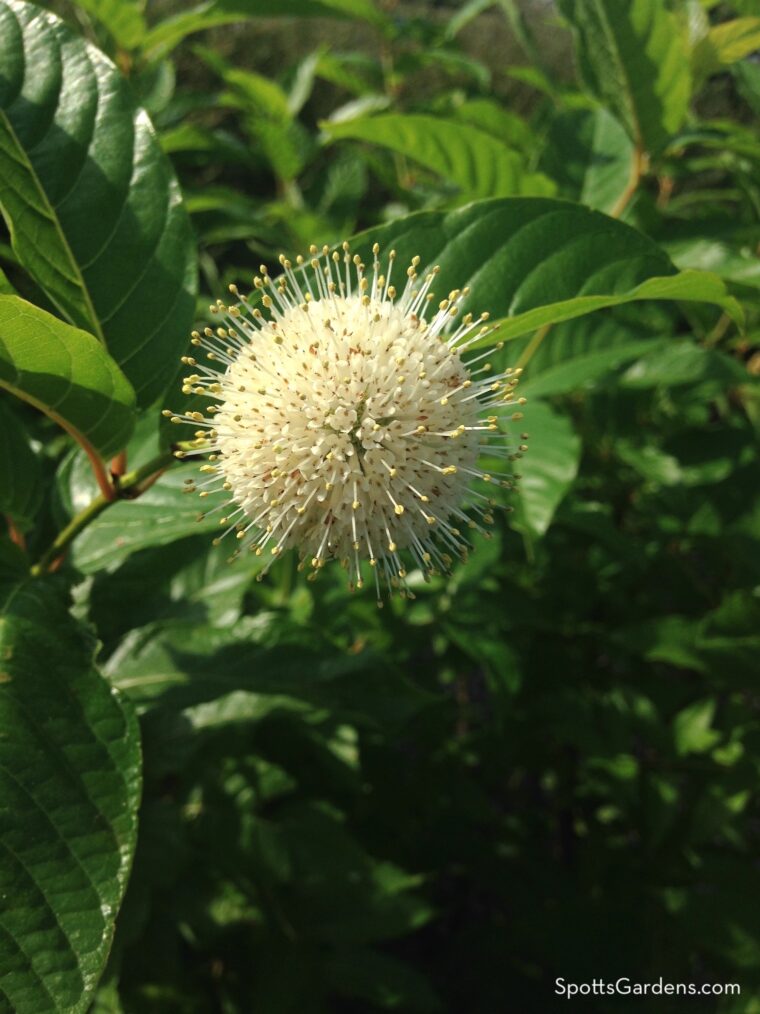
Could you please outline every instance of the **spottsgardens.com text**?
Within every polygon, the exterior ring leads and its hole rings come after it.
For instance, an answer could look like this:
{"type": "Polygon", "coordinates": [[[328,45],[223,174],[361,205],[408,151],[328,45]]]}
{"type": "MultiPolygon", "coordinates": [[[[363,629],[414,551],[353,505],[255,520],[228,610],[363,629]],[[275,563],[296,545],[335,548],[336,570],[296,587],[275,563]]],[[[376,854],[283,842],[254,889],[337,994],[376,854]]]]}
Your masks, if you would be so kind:
{"type": "Polygon", "coordinates": [[[666,982],[661,978],[652,982],[635,982],[625,975],[614,980],[596,979],[584,983],[570,982],[561,977],[555,978],[555,994],[570,999],[579,997],[616,995],[621,996],[719,996],[723,995],[740,996],[742,987],[735,983],[706,983],[702,984],[666,982]]]}

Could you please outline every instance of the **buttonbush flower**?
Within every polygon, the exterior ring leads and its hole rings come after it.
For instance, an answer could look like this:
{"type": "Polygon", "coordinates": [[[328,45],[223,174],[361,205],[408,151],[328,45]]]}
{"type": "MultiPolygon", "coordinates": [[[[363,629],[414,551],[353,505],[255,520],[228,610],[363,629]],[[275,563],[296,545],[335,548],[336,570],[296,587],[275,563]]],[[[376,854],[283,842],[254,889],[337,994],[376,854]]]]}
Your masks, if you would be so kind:
{"type": "Polygon", "coordinates": [[[183,393],[205,395],[213,402],[207,409],[170,417],[196,426],[196,446],[208,452],[207,482],[187,483],[203,497],[219,486],[229,494],[220,524],[239,541],[235,554],[245,550],[268,555],[267,566],[289,547],[297,547],[313,579],[328,560],[338,560],[347,571],[351,588],[363,585],[362,560],[371,566],[380,602],[382,584],[405,592],[409,564],[429,575],[449,570],[454,557],[467,553],[464,531],[493,523],[493,485],[511,488],[518,477],[511,469],[527,445],[510,446],[501,424],[504,409],[517,422],[524,399],[514,397],[519,369],[493,374],[487,353],[464,354],[489,331],[487,316],[458,313],[468,290],[454,290],[436,304],[432,290],[439,268],[419,278],[420,257],[413,258],[399,291],[393,283],[395,251],[391,251],[383,270],[375,244],[370,272],[345,242],[340,252],[312,247],[309,260],[280,258],[283,273],[274,280],[262,265],[250,298],[231,285],[234,304],[210,307],[220,326],[193,333],[192,342],[212,363],[201,365],[193,355],[182,358],[192,371],[184,380],[183,393]],[[484,471],[478,462],[484,454],[500,470],[484,471]]]}

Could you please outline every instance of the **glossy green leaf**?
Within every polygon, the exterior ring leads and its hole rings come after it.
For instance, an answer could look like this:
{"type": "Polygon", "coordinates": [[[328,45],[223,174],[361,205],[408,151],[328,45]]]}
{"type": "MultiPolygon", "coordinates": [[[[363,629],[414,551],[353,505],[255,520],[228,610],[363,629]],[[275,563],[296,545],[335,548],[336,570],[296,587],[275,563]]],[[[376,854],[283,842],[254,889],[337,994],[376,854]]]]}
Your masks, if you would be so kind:
{"type": "Polygon", "coordinates": [[[0,713],[3,734],[0,738],[0,881],[3,903],[0,963],[4,1009],[22,1014],[84,1014],[111,947],[115,919],[124,893],[135,845],[140,784],[140,750],[137,726],[131,710],[94,667],[95,638],[69,614],[65,592],[52,580],[29,580],[3,595],[0,617],[0,713]]]}
{"type": "Polygon", "coordinates": [[[561,111],[551,122],[540,167],[559,184],[561,195],[578,201],[592,208],[607,212],[611,212],[625,190],[630,178],[633,153],[633,143],[620,123],[603,106],[590,109],[573,109],[561,111]]]}
{"type": "Polygon", "coordinates": [[[616,0],[561,0],[560,9],[577,33],[577,58],[580,71],[587,88],[620,120],[636,144],[643,150],[654,152],[659,150],[684,121],[690,99],[691,85],[686,47],[679,25],[662,0],[630,0],[624,4],[616,0]]]}
{"type": "Polygon", "coordinates": [[[492,197],[533,193],[549,194],[554,191],[551,182],[538,174],[524,172],[522,157],[490,134],[469,125],[442,118],[419,114],[397,114],[392,113],[340,122],[324,122],[322,126],[333,141],[349,139],[363,141],[383,147],[414,160],[459,187],[463,194],[470,197],[492,197]]]}
{"type": "Polygon", "coordinates": [[[0,386],[44,412],[82,443],[88,444],[104,457],[124,448],[133,427],[135,398],[131,385],[100,342],[91,335],[62,321],[16,296],[0,296],[0,386]]]}
{"type": "Polygon", "coordinates": [[[0,64],[4,69],[0,84],[0,203],[18,259],[60,311],[71,322],[101,337],[132,383],[140,405],[150,404],[168,384],[192,323],[196,266],[194,243],[178,185],[145,112],[136,106],[128,85],[106,57],[45,10],[18,0],[0,0],[0,64]]]}
{"type": "Polygon", "coordinates": [[[529,435],[528,442],[529,450],[519,462],[518,470],[521,477],[515,501],[514,527],[532,536],[540,537],[545,534],[561,501],[568,491],[577,473],[581,451],[581,442],[568,418],[554,411],[545,402],[531,401],[522,423],[529,435]]]}
{"type": "Polygon", "coordinates": [[[32,448],[29,437],[21,423],[10,409],[0,401],[0,513],[11,517],[19,529],[29,529],[43,497],[42,474],[39,458],[32,448]]]}
{"type": "Polygon", "coordinates": [[[385,252],[394,247],[402,264],[419,254],[421,274],[438,263],[441,270],[435,288],[440,293],[469,286],[471,290],[462,310],[489,311],[493,320],[504,318],[495,331],[484,339],[484,345],[516,337],[545,325],[567,320],[607,307],[640,300],[695,300],[715,303],[740,322],[742,309],[727,293],[723,282],[711,273],[691,271],[678,274],[669,259],[654,242],[627,225],[569,202],[537,198],[481,201],[451,212],[422,212],[358,235],[354,245],[370,261],[372,244],[377,241],[385,252]]]}
{"type": "Polygon", "coordinates": [[[274,9],[271,0],[208,0],[195,7],[167,18],[150,30],[143,42],[143,47],[148,56],[155,59],[168,54],[188,35],[214,27],[232,23],[254,17],[325,17],[358,18],[380,26],[384,26],[387,20],[371,0],[279,0],[274,9]]]}
{"type": "MultiPolygon", "coordinates": [[[[200,480],[199,464],[186,464],[172,469],[137,500],[119,502],[110,507],[86,529],[76,541],[73,548],[73,563],[84,573],[93,573],[105,567],[114,567],[130,554],[142,549],[203,532],[214,533],[219,530],[224,511],[209,512],[226,500],[227,496],[222,494],[200,499],[197,494],[185,493],[185,479],[200,480]],[[202,512],[208,513],[204,520],[197,520],[202,512]]],[[[219,553],[230,555],[235,549],[234,534],[226,545],[219,546],[219,553]]]]}

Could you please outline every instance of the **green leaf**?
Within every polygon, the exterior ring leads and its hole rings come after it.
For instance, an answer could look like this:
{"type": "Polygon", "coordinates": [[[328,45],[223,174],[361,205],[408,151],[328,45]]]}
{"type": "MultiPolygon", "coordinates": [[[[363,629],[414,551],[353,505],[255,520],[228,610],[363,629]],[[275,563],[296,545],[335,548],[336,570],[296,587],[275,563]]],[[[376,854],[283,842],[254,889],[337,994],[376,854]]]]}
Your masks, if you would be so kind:
{"type": "Polygon", "coordinates": [[[128,632],[109,660],[105,669],[116,685],[130,696],[140,711],[156,707],[183,712],[194,725],[209,720],[228,723],[244,719],[240,705],[259,714],[286,703],[291,708],[307,701],[313,708],[329,708],[343,719],[367,726],[404,724],[423,709],[438,704],[436,696],[422,689],[382,658],[367,650],[350,653],[338,651],[315,630],[310,630],[309,647],[289,642],[284,629],[278,628],[276,615],[263,613],[256,617],[244,617],[224,630],[185,620],[154,624],[128,632]],[[213,700],[224,706],[214,717],[204,707],[213,700]],[[235,703],[239,706],[226,709],[226,703],[235,703]]]}
{"type": "Polygon", "coordinates": [[[479,16],[484,11],[495,5],[498,0],[467,0],[453,15],[450,19],[446,28],[445,37],[448,40],[454,39],[464,27],[479,16]]]}
{"type": "MultiPolygon", "coordinates": [[[[634,439],[618,438],[615,443],[616,455],[639,474],[651,488],[666,487],[703,487],[722,482],[734,472],[752,467],[755,462],[755,440],[736,430],[726,430],[719,432],[703,429],[686,434],[679,440],[673,439],[660,446],[653,443],[641,443],[634,439]]],[[[637,369],[637,363],[629,373],[637,369]]],[[[710,508],[706,502],[707,514],[710,508]]]]}
{"type": "Polygon", "coordinates": [[[468,197],[490,197],[534,193],[548,194],[554,189],[544,176],[524,172],[522,156],[486,132],[469,125],[438,117],[418,114],[395,114],[391,113],[337,123],[326,121],[321,125],[333,141],[346,139],[359,140],[378,145],[414,160],[457,186],[468,197]]]}
{"type": "Polygon", "coordinates": [[[758,5],[758,0],[732,0],[730,6],[739,13],[746,16],[757,15],[760,9],[758,5]]]}
{"type": "Polygon", "coordinates": [[[480,60],[453,49],[430,47],[415,51],[407,51],[398,61],[398,70],[401,75],[415,75],[422,72],[427,68],[434,68],[456,79],[469,78],[482,91],[490,91],[491,83],[491,69],[480,60]]]}
{"type": "Polygon", "coordinates": [[[86,1011],[110,949],[115,919],[125,890],[135,845],[140,785],[140,740],[133,712],[93,666],[95,640],[69,613],[65,596],[57,583],[39,580],[16,586],[5,598],[0,614],[0,719],[4,733],[0,739],[0,879],[3,901],[3,931],[0,941],[0,964],[6,1009],[25,1014],[86,1011]]]}
{"type": "Polygon", "coordinates": [[[543,342],[537,354],[532,357],[520,384],[520,394],[530,399],[579,390],[618,367],[650,352],[655,355],[668,347],[671,340],[633,337],[630,332],[613,319],[594,321],[594,328],[585,322],[579,326],[564,328],[560,325],[543,342]]]}
{"type": "Polygon", "coordinates": [[[29,562],[25,553],[7,537],[0,535],[0,601],[3,601],[6,595],[13,591],[16,585],[22,582],[29,576],[29,562]]]}
{"type": "Polygon", "coordinates": [[[536,328],[582,316],[600,309],[622,305],[632,302],[651,300],[666,300],[708,302],[720,307],[738,324],[743,324],[744,316],[741,306],[735,298],[729,295],[724,284],[717,276],[707,272],[695,271],[685,271],[675,275],[651,278],[623,294],[612,296],[582,296],[536,309],[503,321],[483,344],[492,344],[496,341],[506,340],[536,328]]]}
{"type": "Polygon", "coordinates": [[[518,115],[506,109],[496,101],[481,98],[467,100],[455,106],[450,112],[457,120],[477,128],[491,135],[509,146],[531,156],[538,143],[536,136],[530,126],[518,115]]]}
{"type": "MultiPolygon", "coordinates": [[[[117,502],[98,517],[79,537],[74,544],[72,558],[76,567],[85,573],[93,573],[105,567],[114,567],[133,552],[203,532],[215,532],[219,529],[223,511],[209,512],[229,498],[223,494],[216,494],[202,500],[197,495],[185,493],[185,479],[199,479],[199,464],[188,463],[170,471],[137,500],[117,502]],[[204,520],[198,521],[201,512],[208,512],[204,520]]],[[[217,552],[228,555],[236,548],[232,535],[227,550],[221,545],[217,552]]]]}
{"type": "Polygon", "coordinates": [[[29,528],[41,503],[43,493],[41,468],[38,456],[34,453],[25,429],[10,409],[0,401],[0,513],[10,515],[20,529],[25,530],[29,528]]]}
{"type": "Polygon", "coordinates": [[[550,123],[546,146],[541,159],[541,168],[558,183],[562,196],[574,199],[592,208],[607,212],[612,210],[625,190],[630,178],[633,153],[633,144],[618,120],[602,107],[562,110],[550,123]]]}
{"type": "Polygon", "coordinates": [[[529,434],[529,450],[518,466],[521,477],[516,498],[513,527],[530,535],[539,537],[545,534],[559,505],[575,479],[580,459],[581,443],[568,418],[554,411],[545,403],[533,401],[527,406],[523,424],[529,434]]]}
{"type": "Polygon", "coordinates": [[[751,244],[716,238],[699,237],[694,239],[676,240],[664,244],[665,249],[679,268],[708,270],[725,280],[739,285],[760,288],[760,262],[751,244]]]}
{"type": "Polygon", "coordinates": [[[371,0],[279,0],[274,10],[271,0],[209,0],[196,7],[166,19],[149,31],[143,42],[143,50],[150,59],[157,59],[165,56],[190,34],[254,17],[342,17],[362,19],[381,27],[386,25],[386,18],[371,0]]]}
{"type": "Polygon", "coordinates": [[[275,82],[261,74],[233,67],[212,50],[198,47],[196,51],[222,78],[231,91],[224,94],[221,101],[242,110],[245,128],[254,142],[254,147],[264,155],[279,178],[289,180],[293,179],[303,170],[313,143],[302,125],[294,118],[287,93],[275,82]]]}
{"type": "Polygon", "coordinates": [[[624,4],[616,0],[560,0],[560,9],[577,33],[577,58],[580,72],[586,86],[622,123],[637,146],[646,151],[657,152],[684,121],[690,100],[691,84],[685,43],[677,21],[661,0],[630,0],[624,4]]]}
{"type": "Polygon", "coordinates": [[[0,86],[0,204],[18,259],[68,321],[101,337],[132,383],[140,406],[152,403],[172,378],[176,358],[185,346],[193,315],[196,265],[194,243],[178,185],[145,112],[136,106],[129,87],[109,60],[48,12],[19,0],[0,0],[0,65],[4,68],[0,86]]]}
{"type": "Polygon", "coordinates": [[[262,74],[249,70],[236,67],[223,58],[212,49],[200,46],[193,49],[224,81],[232,89],[239,100],[257,114],[281,123],[289,123],[293,118],[290,108],[287,94],[278,83],[262,74]]]}
{"type": "Polygon", "coordinates": [[[748,103],[755,114],[760,115],[760,65],[747,60],[733,65],[732,72],[736,80],[738,89],[742,97],[748,103]]]}
{"type": "Polygon", "coordinates": [[[14,287],[3,270],[0,268],[0,295],[18,295],[14,287]]]}
{"type": "Polygon", "coordinates": [[[692,54],[692,64],[695,70],[703,75],[713,74],[745,58],[760,48],[760,17],[746,17],[724,22],[711,28],[705,37],[696,45],[692,54]]]}
{"type": "Polygon", "coordinates": [[[0,296],[0,386],[44,412],[84,445],[88,445],[104,457],[125,447],[134,423],[134,393],[128,381],[97,339],[15,296],[0,296]]]}
{"type": "Polygon", "coordinates": [[[623,387],[642,388],[661,386],[675,386],[681,384],[695,384],[709,379],[726,388],[748,382],[751,378],[743,364],[719,351],[702,347],[689,340],[673,340],[665,343],[655,343],[655,348],[647,350],[645,354],[626,371],[620,382],[623,387]]]}
{"type": "Polygon", "coordinates": [[[371,245],[377,241],[384,252],[396,247],[400,263],[408,263],[415,254],[421,256],[420,275],[438,264],[441,270],[434,289],[441,294],[467,286],[471,287],[462,311],[488,311],[493,319],[504,318],[494,332],[481,341],[485,345],[517,337],[546,325],[568,320],[600,309],[640,300],[692,300],[716,303],[738,322],[744,320],[740,305],[728,295],[722,281],[712,274],[695,271],[678,273],[664,252],[653,241],[623,223],[568,202],[540,198],[481,201],[451,212],[421,212],[359,234],[353,242],[360,254],[371,261],[371,245]]]}
{"type": "Polygon", "coordinates": [[[76,0],[76,5],[93,17],[104,27],[118,47],[125,50],[131,50],[138,47],[148,28],[142,12],[141,0],[76,0]]]}
{"type": "Polygon", "coordinates": [[[535,18],[539,11],[531,11],[530,20],[524,12],[518,0],[497,0],[509,25],[510,31],[533,66],[525,68],[511,68],[506,72],[511,73],[515,69],[527,72],[528,77],[522,79],[553,98],[557,91],[553,79],[552,69],[545,53],[545,48],[538,40],[537,33],[544,35],[555,27],[546,19],[535,18]],[[534,78],[533,83],[528,80],[529,76],[534,78]]]}
{"type": "Polygon", "coordinates": [[[705,698],[693,702],[677,714],[673,721],[673,733],[677,753],[681,756],[693,753],[703,753],[712,748],[721,739],[721,733],[711,728],[716,708],[716,702],[714,698],[705,698]]]}

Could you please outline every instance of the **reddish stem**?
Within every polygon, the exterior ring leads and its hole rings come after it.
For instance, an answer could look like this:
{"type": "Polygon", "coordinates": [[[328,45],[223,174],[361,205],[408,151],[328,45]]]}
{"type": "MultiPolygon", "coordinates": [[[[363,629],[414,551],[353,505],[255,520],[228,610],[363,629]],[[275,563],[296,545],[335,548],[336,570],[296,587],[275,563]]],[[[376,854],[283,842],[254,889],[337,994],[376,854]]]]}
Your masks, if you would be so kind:
{"type": "Polygon", "coordinates": [[[26,550],[26,542],[24,534],[16,525],[13,518],[8,514],[4,515],[8,530],[9,537],[14,544],[24,551],[26,550]]]}
{"type": "Polygon", "coordinates": [[[106,471],[104,463],[92,446],[87,442],[83,440],[78,441],[87,455],[100,491],[106,500],[111,501],[117,499],[117,492],[109,476],[106,471]]]}

